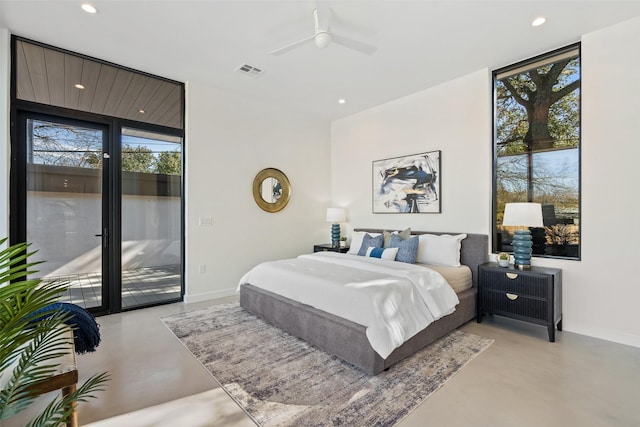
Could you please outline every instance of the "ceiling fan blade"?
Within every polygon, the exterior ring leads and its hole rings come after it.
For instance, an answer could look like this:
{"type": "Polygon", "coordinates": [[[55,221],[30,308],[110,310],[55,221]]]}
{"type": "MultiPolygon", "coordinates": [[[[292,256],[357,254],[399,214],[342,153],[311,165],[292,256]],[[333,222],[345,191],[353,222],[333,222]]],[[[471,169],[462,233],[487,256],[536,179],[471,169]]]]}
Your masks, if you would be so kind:
{"type": "Polygon", "coordinates": [[[310,42],[314,40],[315,35],[298,41],[270,52],[270,54],[275,56],[283,54],[292,50],[298,47],[310,42]]]}
{"type": "Polygon", "coordinates": [[[377,49],[377,47],[361,42],[348,38],[331,33],[332,41],[338,44],[343,46],[360,52],[367,55],[373,55],[377,49]]]}
{"type": "Polygon", "coordinates": [[[331,10],[325,2],[317,2],[313,13],[315,22],[315,28],[316,32],[320,31],[324,31],[328,32],[330,30],[330,26],[331,10]]]}

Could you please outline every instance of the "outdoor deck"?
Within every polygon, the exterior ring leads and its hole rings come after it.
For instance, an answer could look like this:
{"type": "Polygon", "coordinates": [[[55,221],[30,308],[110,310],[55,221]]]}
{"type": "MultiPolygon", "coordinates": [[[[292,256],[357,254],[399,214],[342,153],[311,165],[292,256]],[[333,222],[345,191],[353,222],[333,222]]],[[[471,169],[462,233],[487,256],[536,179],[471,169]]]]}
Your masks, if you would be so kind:
{"type": "MultiPolygon", "coordinates": [[[[181,287],[180,282],[180,265],[174,265],[155,267],[147,267],[122,271],[122,308],[124,309],[147,305],[180,298],[181,287]]],[[[70,289],[63,295],[61,301],[75,304],[85,308],[97,307],[101,305],[101,275],[96,273],[91,273],[66,276],[49,277],[45,280],[69,281],[70,289]]]]}

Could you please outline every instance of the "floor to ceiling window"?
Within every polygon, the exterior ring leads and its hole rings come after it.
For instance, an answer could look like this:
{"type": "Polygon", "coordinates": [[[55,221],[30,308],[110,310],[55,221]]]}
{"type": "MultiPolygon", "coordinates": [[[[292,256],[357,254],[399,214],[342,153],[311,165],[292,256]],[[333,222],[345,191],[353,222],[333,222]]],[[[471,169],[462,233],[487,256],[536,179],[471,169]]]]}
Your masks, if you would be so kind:
{"type": "Polygon", "coordinates": [[[134,307],[168,299],[180,297],[181,237],[181,209],[182,139],[171,135],[140,131],[130,128],[123,128],[121,135],[121,167],[122,171],[121,224],[121,261],[122,303],[123,307],[134,307]]]}
{"type": "Polygon", "coordinates": [[[14,36],[13,43],[12,113],[15,125],[12,131],[11,198],[11,219],[10,240],[14,242],[28,241],[37,252],[33,260],[43,261],[33,277],[45,280],[63,280],[70,284],[65,300],[85,307],[96,313],[107,313],[181,300],[183,293],[183,252],[184,243],[182,174],[184,137],[184,86],[180,83],[138,72],[14,36]]]}
{"type": "Polygon", "coordinates": [[[102,209],[103,191],[102,154],[107,134],[107,127],[32,114],[21,114],[17,124],[25,136],[26,152],[26,241],[32,243],[35,254],[31,261],[42,262],[37,267],[39,277],[45,280],[67,280],[74,284],[65,298],[69,301],[77,302],[86,308],[98,308],[103,305],[102,292],[102,241],[100,235],[102,228],[102,209]]]}
{"type": "Polygon", "coordinates": [[[493,251],[510,251],[514,228],[501,225],[505,204],[512,202],[536,202],[542,204],[544,227],[531,229],[534,256],[557,257],[572,259],[580,259],[580,145],[580,96],[581,66],[579,45],[574,45],[498,70],[494,71],[494,206],[493,251]]]}

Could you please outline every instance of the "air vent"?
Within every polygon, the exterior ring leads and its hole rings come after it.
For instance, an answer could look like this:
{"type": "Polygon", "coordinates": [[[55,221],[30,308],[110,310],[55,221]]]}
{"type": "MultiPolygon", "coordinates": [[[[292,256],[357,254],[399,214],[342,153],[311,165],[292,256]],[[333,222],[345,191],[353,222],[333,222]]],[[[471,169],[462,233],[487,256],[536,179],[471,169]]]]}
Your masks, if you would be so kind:
{"type": "Polygon", "coordinates": [[[242,64],[236,71],[253,78],[257,77],[263,73],[263,70],[259,68],[246,64],[242,64]]]}

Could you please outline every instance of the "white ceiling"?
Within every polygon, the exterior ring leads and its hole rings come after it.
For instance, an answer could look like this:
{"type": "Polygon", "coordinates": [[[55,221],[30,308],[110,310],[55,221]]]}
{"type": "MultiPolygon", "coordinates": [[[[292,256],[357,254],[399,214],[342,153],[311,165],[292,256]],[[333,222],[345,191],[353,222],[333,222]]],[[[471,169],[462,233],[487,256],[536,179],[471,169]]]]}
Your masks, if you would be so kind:
{"type": "Polygon", "coordinates": [[[99,9],[98,15],[89,15],[80,10],[80,0],[0,0],[0,24],[14,34],[179,81],[208,81],[232,94],[292,108],[323,120],[333,120],[439,84],[484,68],[495,69],[580,40],[581,35],[640,15],[640,1],[481,1],[442,0],[438,1],[367,0],[352,1],[336,0],[327,2],[333,13],[332,31],[379,47],[374,55],[368,56],[334,44],[322,50],[310,43],[280,56],[269,55],[273,50],[313,34],[313,1],[301,0],[216,1],[160,0],[150,1],[96,0],[91,2],[99,9]],[[251,78],[234,71],[244,63],[265,70],[258,78],[251,78]],[[543,26],[535,28],[530,25],[531,20],[541,14],[548,19],[543,26]],[[338,105],[338,98],[346,98],[347,104],[338,105]]]}

